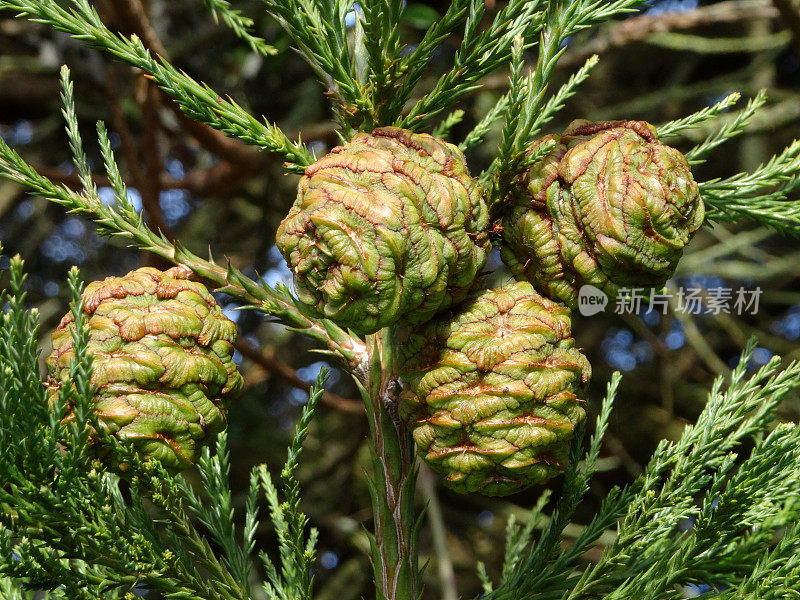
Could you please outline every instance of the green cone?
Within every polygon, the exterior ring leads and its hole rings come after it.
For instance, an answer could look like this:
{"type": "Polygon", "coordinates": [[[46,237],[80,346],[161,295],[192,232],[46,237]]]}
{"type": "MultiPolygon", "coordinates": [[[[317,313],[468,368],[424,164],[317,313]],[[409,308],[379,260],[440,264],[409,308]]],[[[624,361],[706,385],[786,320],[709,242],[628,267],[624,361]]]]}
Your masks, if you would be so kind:
{"type": "Polygon", "coordinates": [[[583,284],[592,284],[613,298],[622,287],[660,288],[671,277],[686,245],[704,220],[704,206],[685,157],[678,150],[659,143],[652,125],[637,121],[618,121],[595,123],[579,120],[573,122],[562,135],[549,135],[533,145],[531,153],[542,143],[554,141],[556,146],[518,179],[510,195],[508,209],[502,219],[503,232],[501,254],[517,279],[530,281],[542,293],[573,308],[577,307],[578,291],[583,284]]]}
{"type": "Polygon", "coordinates": [[[400,415],[409,421],[420,456],[456,491],[499,496],[513,493],[538,482],[543,484],[566,468],[573,430],[586,417],[581,396],[592,372],[588,361],[575,347],[570,332],[570,310],[539,295],[528,282],[518,282],[498,289],[484,290],[466,302],[454,316],[437,318],[419,331],[410,334],[402,349],[400,415]]]}
{"type": "Polygon", "coordinates": [[[299,185],[297,200],[277,231],[277,245],[292,270],[297,297],[318,314],[358,333],[371,333],[383,327],[399,323],[421,323],[464,297],[486,260],[489,244],[486,230],[489,215],[478,184],[470,177],[463,154],[454,146],[427,134],[418,134],[386,126],[369,134],[361,133],[309,167],[299,185]]]}
{"type": "MultiPolygon", "coordinates": [[[[121,440],[131,441],[145,458],[156,458],[173,471],[184,469],[193,463],[199,444],[211,434],[221,431],[226,424],[225,407],[241,390],[243,381],[232,359],[237,326],[224,315],[204,285],[187,280],[192,271],[184,267],[176,267],[164,272],[146,266],[121,277],[111,277],[87,286],[82,297],[89,330],[88,353],[93,356],[91,383],[96,389],[93,404],[100,426],[121,440]]],[[[52,336],[54,350],[46,361],[50,374],[47,390],[54,395],[65,380],[74,354],[71,330],[73,319],[71,313],[64,317],[52,336]]],[[[115,457],[106,457],[115,465],[115,457]]]]}

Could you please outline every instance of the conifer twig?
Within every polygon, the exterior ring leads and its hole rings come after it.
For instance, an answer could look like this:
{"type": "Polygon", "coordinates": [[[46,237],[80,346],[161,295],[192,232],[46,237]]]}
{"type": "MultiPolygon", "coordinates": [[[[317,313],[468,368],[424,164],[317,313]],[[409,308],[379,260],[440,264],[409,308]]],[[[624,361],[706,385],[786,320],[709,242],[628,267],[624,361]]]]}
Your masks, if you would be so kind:
{"type": "Polygon", "coordinates": [[[133,36],[129,39],[114,34],[104,25],[96,11],[86,0],[71,0],[72,9],[67,10],[52,2],[41,0],[2,0],[0,4],[0,9],[14,11],[65,32],[77,39],[107,52],[119,59],[144,71],[167,93],[174,98],[183,111],[189,116],[242,141],[282,155],[294,170],[301,170],[314,161],[311,153],[301,144],[290,141],[278,127],[249,115],[245,110],[231,99],[225,100],[208,86],[197,82],[165,61],[153,57],[138,37],[133,36]]]}
{"type": "MultiPolygon", "coordinates": [[[[255,282],[230,265],[226,268],[218,265],[211,259],[203,259],[148,228],[130,203],[126,189],[113,156],[104,126],[99,124],[98,133],[106,170],[115,193],[116,205],[104,203],[93,186],[80,194],[62,185],[57,185],[34,170],[0,138],[0,176],[22,184],[44,197],[65,207],[69,210],[87,215],[97,223],[101,234],[126,238],[138,246],[175,264],[185,264],[199,276],[207,279],[220,289],[255,309],[274,316],[289,326],[322,342],[333,352],[348,361],[357,360],[364,348],[363,343],[330,322],[316,320],[305,315],[287,289],[283,288],[274,289],[262,282],[255,282]]],[[[73,112],[67,106],[68,130],[73,147],[78,148],[79,138],[73,112]]]]}
{"type": "Polygon", "coordinates": [[[370,434],[370,449],[372,468],[368,479],[372,500],[374,520],[374,532],[370,537],[370,546],[376,590],[380,598],[387,600],[405,600],[417,597],[421,588],[421,575],[418,570],[417,541],[421,518],[415,517],[414,498],[418,472],[414,466],[414,452],[413,441],[406,425],[398,418],[396,409],[394,365],[395,333],[391,327],[367,338],[368,347],[367,360],[354,373],[355,379],[364,400],[370,434]]]}
{"type": "Polygon", "coordinates": [[[252,30],[254,23],[253,19],[242,15],[241,11],[232,9],[230,3],[226,0],[201,0],[205,7],[211,12],[214,19],[217,24],[220,20],[227,26],[242,40],[249,46],[252,51],[263,56],[271,56],[277,54],[277,50],[274,46],[268,45],[264,39],[253,34],[252,30]]]}

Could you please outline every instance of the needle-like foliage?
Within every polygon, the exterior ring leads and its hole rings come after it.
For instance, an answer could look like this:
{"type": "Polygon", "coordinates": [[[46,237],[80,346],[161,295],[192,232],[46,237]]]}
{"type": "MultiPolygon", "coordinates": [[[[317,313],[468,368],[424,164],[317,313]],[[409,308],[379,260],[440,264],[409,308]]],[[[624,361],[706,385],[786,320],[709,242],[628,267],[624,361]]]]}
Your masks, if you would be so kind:
{"type": "MultiPolygon", "coordinates": [[[[120,598],[142,586],[175,598],[232,600],[252,597],[251,564],[254,531],[258,526],[258,506],[265,499],[282,548],[283,580],[271,577],[265,585],[284,592],[283,598],[310,598],[309,568],[314,558],[315,532],[306,533],[307,518],[299,510],[299,487],[295,475],[299,454],[326,377],[322,372],[312,389],[281,476],[286,502],[281,504],[265,464],[253,469],[243,535],[236,532],[228,476],[230,467],[225,435],[219,436],[214,452],[206,448],[198,465],[204,486],[198,493],[180,476],[171,474],[156,461],[142,463],[133,449],[108,436],[101,440],[123,456],[129,467],[123,476],[107,471],[89,449],[89,433],[95,428],[90,380],[91,358],[87,353],[88,334],[80,304],[81,285],[77,268],[70,271],[75,358],[70,369],[70,385],[64,385],[60,395],[49,404],[38,372],[38,312],[25,310],[23,261],[15,257],[9,264],[10,285],[0,298],[4,307],[0,337],[0,437],[3,453],[0,494],[0,554],[11,559],[0,561],[0,590],[51,590],[53,598],[120,598]],[[65,424],[61,422],[69,403],[76,417],[65,424]],[[207,539],[222,547],[222,557],[218,559],[207,539]],[[158,509],[154,512],[144,504],[146,500],[158,509]],[[294,549],[299,540],[303,550],[294,549]]],[[[13,591],[2,598],[28,598],[22,591],[13,591]]]]}
{"type": "Polygon", "coordinates": [[[254,23],[252,19],[243,15],[241,11],[232,9],[230,3],[226,0],[202,0],[203,4],[211,13],[216,23],[221,21],[233,31],[235,35],[245,42],[253,52],[265,56],[275,55],[278,51],[275,47],[267,44],[265,40],[253,34],[252,30],[254,23]]]}
{"type": "MultiPolygon", "coordinates": [[[[301,511],[296,465],[327,375],[321,372],[306,404],[276,488],[266,464],[253,468],[242,531],[237,531],[228,476],[230,467],[225,434],[219,436],[213,452],[206,447],[198,464],[203,489],[195,490],[181,476],[171,475],[156,462],[142,463],[133,451],[108,437],[131,466],[124,478],[105,470],[88,451],[88,433],[92,427],[90,369],[77,269],[71,272],[76,357],[71,369],[72,384],[49,406],[37,372],[37,313],[24,310],[22,261],[15,257],[10,263],[10,284],[2,299],[6,308],[0,340],[0,430],[4,454],[0,500],[7,509],[0,517],[1,552],[14,559],[0,563],[1,584],[9,588],[56,590],[52,598],[119,597],[141,585],[177,598],[253,598],[254,573],[252,560],[259,505],[264,498],[278,541],[278,563],[265,551],[259,554],[267,576],[263,588],[271,599],[311,598],[316,534],[301,511]],[[61,422],[67,403],[76,407],[77,418],[65,425],[61,422]],[[155,514],[142,503],[146,498],[159,510],[155,514]]],[[[753,597],[778,580],[784,591],[800,591],[796,554],[800,541],[800,505],[795,498],[800,481],[800,430],[792,423],[771,428],[780,399],[800,384],[800,363],[781,366],[777,358],[748,377],[747,367],[755,344],[751,341],[726,385],[719,377],[699,418],[677,442],[661,442],[642,476],[629,486],[611,490],[595,517],[571,545],[561,546],[561,535],[589,487],[621,378],[614,375],[585,454],[577,435],[570,465],[554,512],[544,516],[549,494],[544,494],[524,525],[509,522],[502,581],[495,586],[483,575],[489,598],[630,598],[675,598],[680,585],[701,582],[732,597],[753,597]],[[589,569],[575,570],[582,555],[610,530],[615,539],[589,569]]]]}
{"type": "MultiPolygon", "coordinates": [[[[545,530],[529,550],[533,530],[530,526],[522,542],[515,538],[505,560],[514,567],[489,597],[506,599],[515,598],[679,598],[678,586],[691,583],[711,584],[715,590],[752,588],[751,576],[773,552],[786,552],[782,545],[772,551],[773,536],[783,531],[783,545],[798,548],[797,528],[784,529],[800,519],[800,507],[795,497],[800,469],[800,431],[795,424],[782,424],[770,432],[775,411],[785,394],[800,384],[800,364],[794,362],[781,369],[777,358],[747,378],[747,368],[755,344],[752,339],[725,389],[722,377],[717,379],[697,423],[687,428],[678,442],[661,442],[643,473],[630,487],[613,489],[590,524],[569,547],[558,550],[558,535],[569,521],[568,515],[582,496],[596,456],[597,434],[590,444],[584,467],[568,471],[563,495],[545,530]],[[607,529],[615,529],[616,540],[604,550],[600,561],[584,571],[576,571],[576,562],[607,529]]],[[[614,378],[599,417],[597,431],[602,436],[617,384],[614,378]]],[[[788,578],[783,592],[800,589],[800,580],[788,578]]],[[[536,510],[531,519],[539,518],[536,510]]]]}

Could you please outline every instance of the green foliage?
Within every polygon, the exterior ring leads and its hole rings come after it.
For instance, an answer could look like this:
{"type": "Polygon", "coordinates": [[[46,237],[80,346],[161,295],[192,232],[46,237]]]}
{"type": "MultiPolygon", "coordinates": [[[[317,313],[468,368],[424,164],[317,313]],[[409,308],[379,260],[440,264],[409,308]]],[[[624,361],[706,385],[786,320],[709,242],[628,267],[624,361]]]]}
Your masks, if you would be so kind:
{"type": "Polygon", "coordinates": [[[310,565],[313,561],[316,532],[306,533],[307,518],[299,511],[299,485],[295,476],[300,450],[327,376],[323,371],[312,389],[282,473],[280,491],[271,481],[266,464],[254,468],[247,504],[244,533],[236,533],[228,479],[229,461],[225,434],[219,436],[214,453],[206,447],[198,464],[203,490],[195,491],[185,479],[169,473],[156,461],[142,462],[132,448],[108,437],[102,440],[124,456],[131,468],[121,477],[104,469],[88,452],[88,439],[94,420],[91,408],[93,390],[89,386],[91,359],[86,352],[88,338],[79,304],[81,287],[76,268],[69,273],[73,299],[75,359],[70,372],[71,386],[63,386],[61,396],[48,407],[37,364],[37,312],[24,310],[22,261],[16,258],[10,264],[10,284],[0,300],[6,307],[0,339],[0,436],[4,458],[0,466],[0,506],[0,553],[7,558],[0,562],[0,585],[7,589],[56,590],[51,598],[121,597],[141,586],[175,598],[238,599],[252,597],[251,557],[254,531],[259,525],[258,506],[265,497],[281,548],[279,577],[273,566],[266,586],[274,598],[310,598],[310,565]],[[73,406],[77,418],[67,424],[61,422],[67,405],[73,406]],[[215,556],[211,542],[222,548],[222,561],[215,556]],[[280,503],[279,492],[287,499],[280,503]]]}
{"type": "MultiPolygon", "coordinates": [[[[22,261],[11,260],[9,289],[1,298],[6,307],[0,341],[0,431],[3,447],[0,529],[0,552],[15,559],[0,562],[1,585],[10,590],[8,598],[27,598],[22,590],[55,590],[51,598],[120,597],[141,585],[176,598],[252,598],[254,533],[259,524],[258,508],[263,493],[278,542],[277,563],[263,551],[259,555],[268,575],[263,587],[270,599],[311,598],[316,534],[301,511],[296,465],[327,375],[320,373],[298,425],[276,488],[265,464],[253,468],[242,533],[234,527],[226,434],[219,435],[214,452],[206,447],[198,464],[202,484],[197,491],[181,476],[171,475],[156,461],[142,463],[131,449],[108,437],[132,466],[123,478],[104,470],[86,449],[92,422],[87,339],[79,304],[81,287],[76,269],[71,270],[76,357],[71,370],[72,383],[52,406],[48,406],[37,370],[37,312],[24,310],[22,261]],[[80,417],[66,425],[61,420],[68,402],[80,417]],[[211,542],[220,549],[221,560],[212,550],[211,542]],[[158,510],[147,509],[145,499],[158,510]]],[[[777,358],[748,377],[746,372],[754,346],[751,342],[725,388],[718,378],[695,425],[688,426],[678,442],[661,442],[642,476],[628,487],[611,491],[593,520],[570,546],[561,547],[561,535],[590,486],[620,380],[617,374],[609,384],[587,452],[582,452],[579,432],[572,447],[572,459],[554,512],[544,517],[549,494],[544,494],[524,525],[509,521],[503,576],[495,588],[483,574],[489,598],[631,598],[674,598],[679,585],[704,582],[728,597],[780,597],[773,590],[800,591],[797,556],[800,545],[800,505],[795,497],[800,481],[800,431],[794,424],[772,425],[778,405],[786,393],[800,385],[800,364],[794,362],[781,369],[777,358]],[[581,555],[618,522],[615,541],[605,549],[599,561],[584,570],[576,570],[581,555]],[[546,523],[538,537],[534,535],[543,519],[546,523]]],[[[384,368],[389,357],[382,355],[373,368],[384,368]]],[[[376,397],[365,390],[365,400],[376,397]]]]}
{"type": "MultiPolygon", "coordinates": [[[[663,598],[679,598],[678,585],[701,582],[738,597],[754,586],[753,573],[760,572],[781,582],[783,593],[800,590],[796,561],[780,574],[766,574],[765,564],[774,564],[773,552],[786,557],[800,545],[796,523],[800,515],[796,494],[800,464],[800,431],[795,424],[783,424],[770,431],[777,407],[787,392],[800,385],[800,364],[794,362],[781,369],[777,358],[747,378],[747,366],[756,343],[750,342],[724,391],[722,377],[718,378],[695,425],[688,426],[678,442],[661,442],[642,475],[630,487],[612,489],[592,521],[571,546],[558,550],[559,535],[586,489],[619,380],[611,381],[582,470],[575,467],[566,475],[563,496],[543,533],[530,550],[516,538],[507,552],[506,565],[514,565],[490,598],[663,598]],[[614,543],[606,547],[599,561],[582,572],[576,570],[576,560],[619,520],[614,543]],[[772,550],[775,535],[783,540],[772,550]]],[[[521,539],[531,541],[530,532],[521,539]]]]}
{"type": "Polygon", "coordinates": [[[587,77],[593,64],[584,67],[585,71],[576,73],[575,78],[542,109],[545,100],[545,92],[559,57],[565,52],[567,39],[579,31],[597,23],[634,9],[644,3],[638,0],[616,0],[609,2],[599,2],[592,0],[559,0],[548,3],[541,30],[536,67],[523,77],[521,63],[522,59],[523,39],[519,39],[516,59],[512,61],[510,80],[510,101],[500,146],[497,155],[487,172],[498,176],[492,195],[492,201],[501,200],[506,194],[509,181],[519,172],[532,163],[524,158],[526,151],[543,124],[547,122],[562,105],[564,99],[569,97],[571,90],[587,77]]]}
{"type": "MultiPolygon", "coordinates": [[[[698,164],[704,161],[703,157],[709,152],[726,141],[739,135],[744,129],[751,118],[766,102],[766,92],[762,89],[757,95],[749,101],[743,110],[736,114],[734,118],[723,124],[716,133],[710,135],[702,142],[691,149],[686,155],[691,164],[698,164]]],[[[733,94],[715,105],[709,108],[709,114],[715,114],[722,109],[727,107],[728,101],[733,99],[733,94]]],[[[707,118],[702,110],[695,114],[699,116],[692,125],[707,118]]]]}
{"type": "MultiPolygon", "coordinates": [[[[535,132],[539,131],[543,125],[550,121],[564,106],[564,102],[576,93],[578,86],[589,77],[591,71],[600,59],[595,54],[586,61],[582,67],[571,76],[547,102],[537,116],[535,124],[535,132]]],[[[504,94],[487,113],[481,121],[477,124],[460,145],[461,150],[468,150],[480,143],[492,124],[498,120],[508,109],[510,101],[509,94],[504,94]]],[[[527,164],[534,162],[528,159],[527,164]]],[[[511,88],[516,91],[516,85],[511,88]]]]}
{"type": "MultiPolygon", "coordinates": [[[[476,147],[499,116],[506,114],[501,144],[491,165],[479,178],[484,182],[493,182],[492,205],[504,198],[509,180],[534,161],[524,153],[544,125],[551,120],[597,63],[593,57],[548,99],[546,91],[556,63],[567,47],[566,40],[577,32],[637,8],[644,0],[575,0],[546,3],[535,0],[511,0],[485,29],[480,27],[486,4],[477,0],[453,0],[444,16],[430,26],[415,49],[403,56],[399,28],[402,12],[398,3],[382,4],[367,2],[357,12],[355,42],[349,38],[345,20],[351,5],[342,0],[264,0],[268,10],[289,34],[331,96],[345,139],[357,131],[393,123],[413,130],[423,128],[431,118],[454,105],[462,96],[479,88],[481,79],[511,61],[510,89],[473,129],[460,146],[466,150],[476,147]],[[403,116],[404,107],[419,82],[434,49],[463,24],[463,37],[452,68],[403,116]],[[537,47],[536,67],[523,75],[523,51],[537,47]]],[[[315,159],[303,144],[291,142],[279,129],[252,116],[232,100],[225,100],[207,86],[197,82],[161,58],[154,58],[137,37],[125,38],[111,32],[86,0],[70,0],[68,9],[40,0],[0,0],[0,9],[8,9],[61,30],[148,73],[189,116],[236,138],[284,156],[289,170],[300,171],[315,159]]],[[[701,184],[709,221],[755,220],[785,233],[797,232],[798,203],[788,199],[800,172],[792,147],[754,174],[741,174],[701,184]],[[747,191],[742,195],[732,193],[742,184],[747,191]]],[[[692,165],[701,162],[706,154],[740,133],[753,115],[767,100],[762,91],[734,117],[686,154],[692,165]]],[[[717,117],[735,102],[732,94],[717,104],[662,126],[660,134],[667,137],[717,117]]],[[[39,193],[68,205],[68,190],[54,190],[34,172],[15,177],[39,193]]],[[[223,2],[210,3],[226,20],[245,28],[250,23],[223,2]]],[[[461,117],[456,111],[436,131],[444,135],[461,117]]],[[[141,246],[160,253],[171,252],[162,243],[141,242],[141,246]]],[[[21,159],[5,156],[6,165],[16,164],[25,172],[21,159]]],[[[85,205],[71,201],[74,210],[90,210],[85,205]]],[[[142,229],[117,224],[115,234],[121,229],[142,229]]],[[[104,222],[103,210],[93,209],[104,222]]],[[[77,170],[83,181],[86,172],[77,170]]]]}
{"type": "Polygon", "coordinates": [[[708,119],[712,119],[736,104],[741,96],[738,92],[734,92],[713,105],[706,107],[695,113],[686,117],[668,122],[657,129],[658,136],[662,140],[669,137],[674,136],[687,129],[697,126],[708,119]]]}
{"type": "MultiPolygon", "coordinates": [[[[268,596],[285,600],[298,599],[303,600],[310,599],[312,594],[312,580],[310,575],[316,555],[317,530],[312,527],[306,535],[308,519],[300,510],[300,490],[296,475],[301,448],[307,436],[317,403],[322,395],[322,389],[328,374],[323,370],[319,375],[295,431],[295,436],[287,451],[287,460],[280,476],[285,501],[280,504],[277,490],[264,464],[258,467],[257,474],[268,501],[271,515],[278,536],[281,568],[280,573],[266,553],[261,552],[260,556],[268,575],[264,588],[268,596]]],[[[252,547],[252,535],[249,542],[252,547]]],[[[248,528],[253,531],[255,526],[248,528]]]]}
{"type": "Polygon", "coordinates": [[[0,2],[0,9],[11,10],[65,32],[83,42],[107,52],[119,59],[144,71],[168,94],[173,97],[180,108],[190,117],[252,145],[278,153],[291,163],[295,170],[301,170],[313,161],[312,155],[302,144],[291,142],[279,128],[252,116],[232,100],[226,100],[205,84],[196,81],[161,58],[154,58],[137,36],[126,38],[110,31],[103,23],[96,11],[87,0],[71,0],[69,9],[62,8],[57,4],[48,0],[13,0],[0,2]]]}
{"type": "Polygon", "coordinates": [[[267,43],[261,38],[252,33],[252,28],[254,24],[253,19],[242,15],[241,11],[232,9],[228,0],[202,0],[203,4],[211,12],[215,22],[219,22],[220,20],[232,30],[236,36],[245,41],[253,52],[266,56],[277,54],[277,49],[267,43]]]}
{"type": "MultiPolygon", "coordinates": [[[[753,173],[740,173],[730,176],[700,183],[701,196],[706,206],[706,221],[733,222],[741,220],[752,220],[788,235],[798,235],[800,231],[800,202],[788,198],[799,185],[800,161],[797,156],[800,147],[796,141],[753,173]]],[[[689,163],[695,165],[704,162],[707,154],[725,142],[741,134],[757,111],[764,106],[767,100],[766,92],[762,89],[756,96],[749,100],[743,109],[724,120],[718,116],[736,103],[740,95],[734,92],[712,106],[705,108],[690,116],[667,123],[658,129],[660,137],[670,137],[683,130],[695,127],[704,121],[711,119],[722,121],[719,128],[686,153],[689,163]]]]}
{"type": "MultiPolygon", "coordinates": [[[[489,27],[483,31],[479,29],[485,10],[485,3],[478,0],[472,0],[467,11],[462,42],[456,54],[453,68],[439,78],[432,90],[413,107],[407,116],[399,121],[399,126],[412,129],[419,129],[433,116],[453,105],[463,95],[475,89],[478,81],[504,64],[509,60],[513,43],[516,38],[531,39],[541,28],[542,9],[546,3],[540,1],[512,0],[497,14],[489,27]]],[[[411,74],[400,89],[395,105],[398,114],[402,107],[399,103],[407,98],[421,75],[428,56],[415,56],[420,48],[408,55],[408,62],[414,64],[410,68],[411,74]]],[[[425,46],[429,53],[436,46],[425,46]]],[[[432,33],[437,26],[433,25],[428,31],[432,33]]],[[[453,6],[459,5],[457,0],[453,6]]]]}
{"type": "Polygon", "coordinates": [[[115,193],[115,204],[108,204],[103,202],[91,180],[75,116],[68,68],[62,67],[64,110],[68,134],[76,168],[85,186],[82,194],[57,184],[39,174],[0,138],[0,175],[24,185],[40,195],[66,207],[70,211],[91,215],[102,235],[121,237],[169,261],[187,265],[200,276],[209,278],[225,292],[240,299],[252,308],[272,315],[288,326],[302,330],[330,347],[332,351],[349,360],[353,357],[353,346],[357,344],[349,335],[333,324],[324,320],[313,321],[304,315],[297,302],[287,289],[274,289],[262,282],[255,282],[230,265],[226,268],[217,265],[211,257],[206,260],[171,242],[162,234],[150,230],[130,202],[110,145],[104,124],[99,122],[97,128],[101,152],[110,184],[115,193]]]}
{"type": "Polygon", "coordinates": [[[767,163],[760,166],[752,173],[741,173],[722,179],[715,179],[700,184],[701,196],[708,207],[707,218],[712,221],[737,221],[743,219],[753,220],[787,234],[796,236],[800,234],[800,201],[788,198],[800,185],[800,179],[797,175],[800,171],[800,141],[795,141],[780,154],[771,158],[767,163]]]}
{"type": "Polygon", "coordinates": [[[264,0],[267,9],[288,33],[307,62],[312,67],[328,93],[334,100],[340,123],[344,125],[351,123],[349,113],[359,113],[369,110],[369,100],[364,93],[356,71],[355,61],[348,50],[345,20],[350,6],[342,0],[327,0],[316,2],[309,0],[264,0]]]}

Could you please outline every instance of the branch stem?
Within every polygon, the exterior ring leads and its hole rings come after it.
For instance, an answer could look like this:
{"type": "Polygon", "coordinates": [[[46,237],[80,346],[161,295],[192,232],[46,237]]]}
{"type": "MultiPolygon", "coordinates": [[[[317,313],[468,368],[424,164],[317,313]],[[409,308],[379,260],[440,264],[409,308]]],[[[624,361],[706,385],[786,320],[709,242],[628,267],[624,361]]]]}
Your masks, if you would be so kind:
{"type": "Polygon", "coordinates": [[[374,518],[374,534],[371,538],[371,553],[378,597],[387,600],[415,600],[420,593],[417,557],[417,537],[418,523],[414,513],[414,497],[418,472],[414,466],[414,451],[412,438],[404,423],[399,419],[396,408],[396,387],[393,359],[393,351],[395,346],[393,329],[385,329],[367,338],[366,361],[354,372],[363,396],[369,425],[372,459],[371,489],[374,518]]]}

